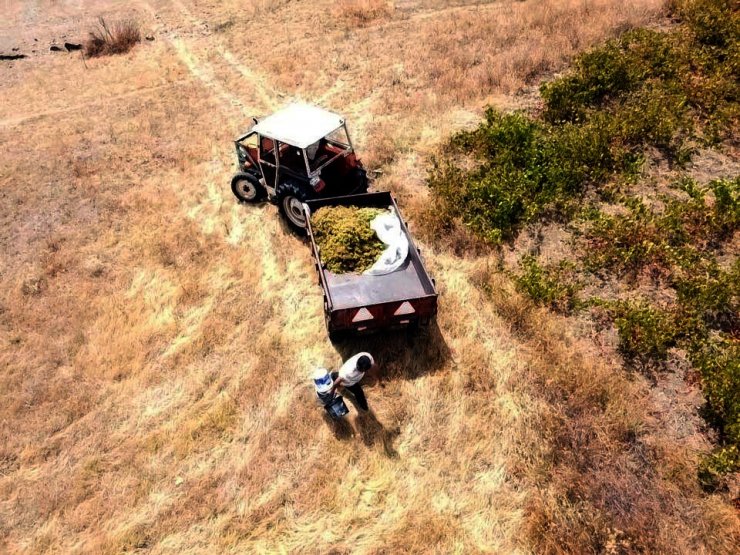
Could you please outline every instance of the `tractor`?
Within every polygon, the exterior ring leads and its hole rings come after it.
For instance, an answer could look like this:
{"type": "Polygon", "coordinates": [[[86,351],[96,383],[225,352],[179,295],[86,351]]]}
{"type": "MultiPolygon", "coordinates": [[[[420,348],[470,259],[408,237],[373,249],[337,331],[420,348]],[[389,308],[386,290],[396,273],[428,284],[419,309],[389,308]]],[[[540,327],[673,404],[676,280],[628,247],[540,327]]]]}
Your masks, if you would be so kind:
{"type": "Polygon", "coordinates": [[[239,170],[232,179],[231,185],[234,195],[244,203],[256,203],[266,200],[278,206],[280,212],[294,230],[305,234],[306,218],[302,204],[307,200],[363,193],[368,191],[368,180],[366,171],[354,152],[345,121],[341,116],[309,104],[292,104],[261,120],[253,118],[254,124],[248,132],[235,140],[239,170]]]}

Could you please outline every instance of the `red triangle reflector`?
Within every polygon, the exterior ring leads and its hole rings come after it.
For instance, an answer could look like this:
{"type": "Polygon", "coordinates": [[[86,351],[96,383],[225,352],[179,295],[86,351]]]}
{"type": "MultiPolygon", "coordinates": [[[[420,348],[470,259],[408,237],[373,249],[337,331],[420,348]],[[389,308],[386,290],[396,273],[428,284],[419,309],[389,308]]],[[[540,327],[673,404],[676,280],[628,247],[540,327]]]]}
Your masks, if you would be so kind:
{"type": "Polygon", "coordinates": [[[402,303],[399,307],[394,313],[395,316],[406,315],[415,313],[415,310],[411,304],[407,301],[402,303]]]}
{"type": "Polygon", "coordinates": [[[373,315],[365,308],[361,308],[356,312],[354,318],[353,316],[352,322],[360,322],[373,319],[373,315]]]}

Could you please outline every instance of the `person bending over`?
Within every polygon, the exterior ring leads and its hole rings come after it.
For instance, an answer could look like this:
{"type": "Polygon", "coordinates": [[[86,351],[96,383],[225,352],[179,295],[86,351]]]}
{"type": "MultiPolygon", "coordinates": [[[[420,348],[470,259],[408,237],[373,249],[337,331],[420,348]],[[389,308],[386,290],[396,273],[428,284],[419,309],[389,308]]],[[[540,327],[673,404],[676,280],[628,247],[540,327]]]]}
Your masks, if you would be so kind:
{"type": "Polygon", "coordinates": [[[338,372],[332,372],[331,375],[333,382],[332,391],[341,386],[353,394],[359,407],[367,412],[368,404],[362,388],[359,382],[363,379],[365,373],[373,367],[374,363],[372,356],[368,353],[362,352],[348,359],[341,367],[338,372]]]}

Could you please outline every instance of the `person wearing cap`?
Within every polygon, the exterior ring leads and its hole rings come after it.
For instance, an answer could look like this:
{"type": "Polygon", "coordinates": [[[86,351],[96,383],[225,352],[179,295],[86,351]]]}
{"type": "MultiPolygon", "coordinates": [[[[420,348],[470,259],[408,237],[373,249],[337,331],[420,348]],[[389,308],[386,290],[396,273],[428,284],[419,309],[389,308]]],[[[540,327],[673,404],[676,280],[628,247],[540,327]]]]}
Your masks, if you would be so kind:
{"type": "Polygon", "coordinates": [[[374,359],[368,352],[361,352],[348,359],[340,368],[338,372],[332,372],[331,377],[333,381],[332,390],[333,391],[340,386],[352,393],[360,408],[367,411],[369,407],[362,388],[359,383],[363,378],[366,372],[372,368],[374,364],[374,359]]]}

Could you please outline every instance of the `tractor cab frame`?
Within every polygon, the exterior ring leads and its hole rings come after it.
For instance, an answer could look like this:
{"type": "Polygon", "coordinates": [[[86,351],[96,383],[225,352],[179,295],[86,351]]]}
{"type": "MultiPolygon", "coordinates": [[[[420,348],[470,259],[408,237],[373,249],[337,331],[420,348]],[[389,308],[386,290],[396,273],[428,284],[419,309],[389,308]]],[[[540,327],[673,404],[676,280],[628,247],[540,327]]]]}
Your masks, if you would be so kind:
{"type": "Polygon", "coordinates": [[[254,124],[249,131],[235,140],[236,153],[240,171],[232,178],[232,191],[239,200],[245,202],[258,202],[266,199],[276,204],[291,226],[302,231],[306,226],[302,203],[307,200],[367,192],[368,186],[367,175],[361,163],[356,157],[345,120],[340,116],[317,107],[305,104],[293,104],[262,120],[254,119],[254,124]]]}

